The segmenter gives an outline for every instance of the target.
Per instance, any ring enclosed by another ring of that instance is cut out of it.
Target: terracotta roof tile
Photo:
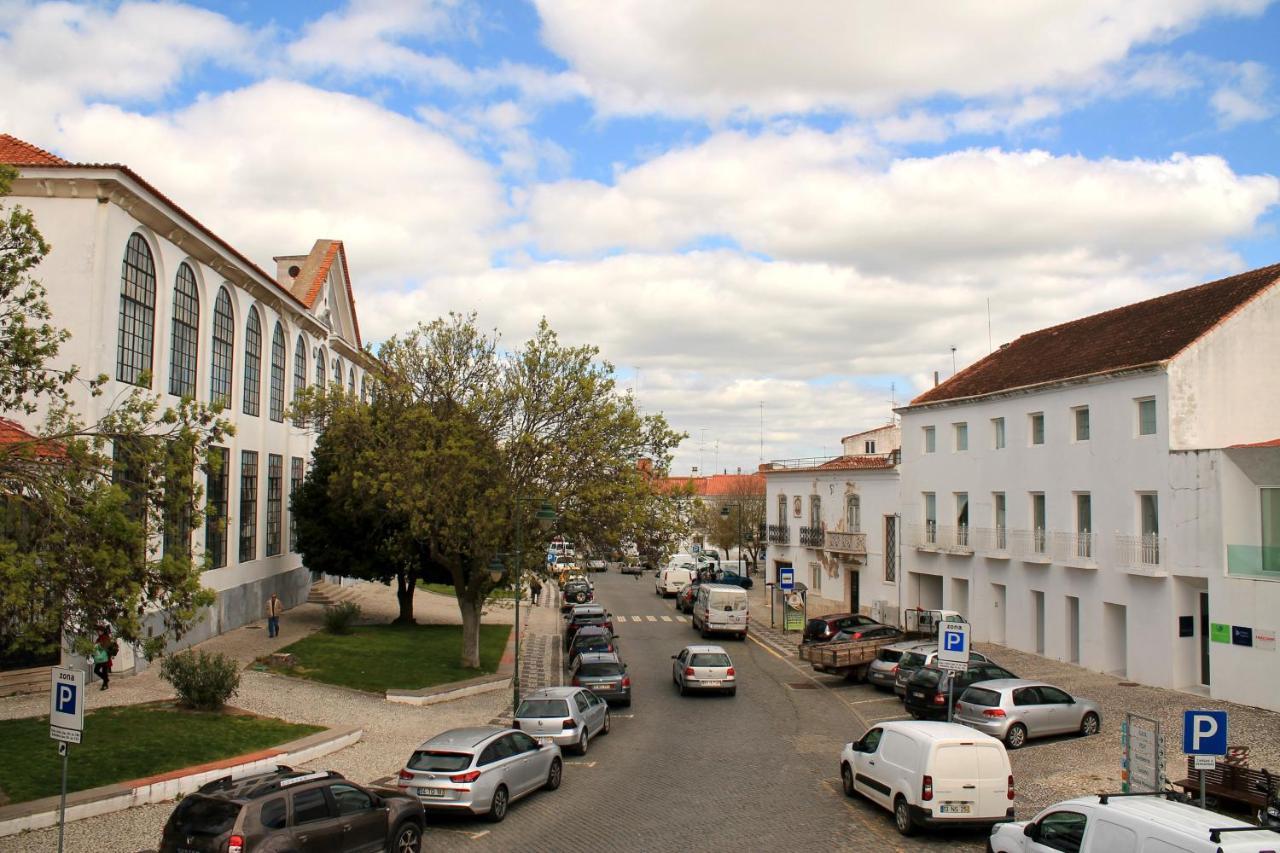
[[[0,134],[0,163],[12,165],[72,165],[69,161],[8,134]]]
[[[659,490],[666,492],[693,484],[695,495],[711,497],[726,496],[741,493],[735,489],[739,481],[746,481],[754,493],[765,494],[765,481],[763,475],[756,473],[751,474],[713,475],[706,477],[670,477],[657,481],[656,486]]]
[[[1280,438],[1260,442],[1243,444],[1232,445],[1229,449],[1264,448],[1280,448]]]
[[[13,446],[31,444],[33,456],[44,458],[63,458],[66,454],[64,449],[54,442],[42,440],[33,435],[18,423],[6,418],[0,418],[0,448],[7,448]]]
[[[1167,362],[1261,293],[1280,282],[1280,263],[1026,334],[913,399],[911,405],[974,397],[1074,378],[1108,373]]]
[[[843,469],[893,469],[896,463],[892,458],[892,454],[888,455],[848,455],[835,458],[819,466],[818,470]]]

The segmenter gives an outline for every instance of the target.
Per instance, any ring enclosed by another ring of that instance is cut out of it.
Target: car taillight
[[[402,780],[410,780],[414,778],[414,775],[407,769],[403,769],[399,771],[398,778]]]
[[[687,678],[695,675],[695,670],[691,667],[686,667],[684,674]]]
[[[896,677],[897,674],[899,670],[899,667],[896,663],[891,670],[891,674],[892,674]]]
[[[856,632],[852,635],[852,639],[857,640],[862,638],[862,632]]]
[[[624,676],[622,683],[622,687],[631,687],[631,682],[629,676]]]
[[[481,770],[473,770],[466,773],[449,776],[450,781],[456,783],[471,783],[477,780],[481,774]]]
[[[945,704],[946,698],[944,694],[939,693],[934,695],[933,700],[933,704]]]
[[[569,718],[562,721],[562,729],[572,729],[576,728],[576,722],[573,718]]]
[[[1002,709],[998,708],[983,709],[983,716],[990,718],[1003,718],[1006,716],[1006,712]]]
[[[575,676],[572,680],[571,682],[572,686],[581,686],[579,678]]]
[[[923,776],[922,784],[921,797],[923,801],[931,801],[933,798],[933,781],[930,775]]]
[[[1014,778],[1012,774],[1008,775],[1007,788],[1007,797],[1010,801],[1015,799],[1015,793]]]
[[[243,853],[244,847],[244,840],[243,836],[237,835],[232,835],[228,841],[227,853]]]
[[[731,677],[735,675],[735,669],[732,667],[728,667],[726,675]]]

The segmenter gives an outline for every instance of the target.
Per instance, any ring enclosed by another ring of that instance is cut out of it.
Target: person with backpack
[[[93,673],[101,679],[100,690],[107,690],[109,686],[109,680],[112,660],[119,649],[118,643],[111,636],[109,630],[105,627],[100,627],[98,636],[92,651]]]
[[[539,577],[535,573],[530,582],[530,586],[532,603],[534,606],[538,605],[540,595],[543,586]]]

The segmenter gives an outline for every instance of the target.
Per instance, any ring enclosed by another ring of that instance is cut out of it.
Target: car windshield
[[[1000,694],[995,691],[983,688],[975,687],[970,687],[961,695],[961,703],[971,704],[989,707],[997,707],[1000,703]]]
[[[178,834],[216,836],[231,830],[240,811],[240,806],[234,803],[202,796],[190,796],[182,801],[175,810],[171,818],[171,824]]]
[[[918,670],[912,677],[910,681],[912,686],[930,688],[936,687],[942,679],[943,675],[942,670],[923,668]]]
[[[580,677],[607,677],[616,676],[622,674],[622,667],[620,663],[604,662],[598,663],[584,663],[580,668],[578,673]]]
[[[923,667],[927,660],[927,656],[919,652],[908,652],[902,655],[900,662],[900,668],[905,669],[918,668]]]
[[[520,705],[515,716],[521,718],[533,718],[564,717],[568,715],[568,705],[563,699],[525,699]]]
[[[469,766],[472,759],[471,754],[431,750],[419,750],[414,752],[408,763],[409,769],[419,771],[436,771],[447,772],[461,770]]]
[[[573,648],[579,652],[583,652],[591,650],[608,651],[611,649],[611,642],[608,637],[601,635],[595,635],[593,636],[580,636],[576,638],[573,644]]]
[[[731,661],[726,654],[714,653],[696,653],[691,656],[690,665],[697,667],[727,667],[731,665]]]
[[[899,650],[884,648],[878,654],[878,660],[888,663],[895,663],[899,661],[903,653]]]

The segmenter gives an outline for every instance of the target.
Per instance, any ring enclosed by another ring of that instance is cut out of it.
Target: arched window
[[[213,405],[229,406],[230,400],[234,345],[234,328],[230,297],[225,287],[220,289],[215,303],[213,319],[212,360],[210,402]]]
[[[306,387],[307,375],[306,354],[307,346],[304,336],[300,334],[297,339],[295,347],[294,364],[293,391],[292,402],[297,403],[300,392]],[[294,418],[294,426],[303,426],[303,421],[299,418]]]
[[[128,241],[122,268],[121,296],[118,337],[117,380],[140,386],[145,374],[149,374],[152,369],[156,291],[156,279],[155,266],[149,246],[141,235],[133,234]]]
[[[326,383],[326,363],[325,352],[323,348],[317,348],[315,355],[315,383],[317,387],[324,388]]]
[[[360,382],[360,395],[362,403],[368,403],[367,375],[362,375]]]
[[[332,360],[333,382],[334,389],[339,392],[342,388],[343,380],[342,363],[340,358],[336,357]]]
[[[246,321],[244,385],[243,394],[243,413],[257,417],[260,412],[260,393],[261,371],[262,337],[260,321],[256,308],[251,307]]]
[[[281,323],[277,322],[274,329],[270,368],[270,383],[269,416],[272,421],[283,422],[285,390],[285,377],[286,347],[284,333]]]
[[[355,374],[353,366],[348,372],[348,394],[354,398],[356,385],[355,384]]]
[[[174,286],[170,378],[169,392],[175,396],[194,398],[196,391],[199,313],[199,299],[194,273],[188,264],[184,263],[179,266]]]

